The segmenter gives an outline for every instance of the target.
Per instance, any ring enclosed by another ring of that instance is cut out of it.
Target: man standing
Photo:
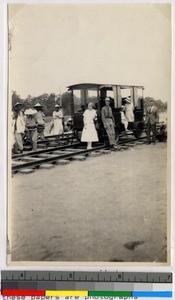
[[[37,128],[38,124],[36,118],[37,111],[34,109],[30,109],[32,108],[25,110],[26,120],[26,129],[28,140],[30,141],[32,148],[33,151],[37,151]]]
[[[45,122],[44,120],[45,116],[43,110],[43,106],[38,103],[34,105],[34,109],[38,110],[37,111],[36,118],[38,126],[37,125],[38,138],[40,137],[41,140],[45,140],[44,136]]]
[[[155,145],[156,139],[156,124],[159,120],[159,114],[158,110],[154,105],[154,103],[151,99],[150,104],[151,105],[147,108],[146,117],[147,132],[148,142],[150,145],[151,141],[151,131],[152,133],[152,141]]]
[[[112,110],[109,104],[110,104],[110,99],[111,98],[107,97],[105,99],[105,106],[102,108],[101,112],[101,116],[104,127],[107,133],[109,139],[109,143],[111,148],[115,148],[115,131],[114,129],[115,125],[115,121]]]

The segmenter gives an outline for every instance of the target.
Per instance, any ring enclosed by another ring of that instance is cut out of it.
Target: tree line
[[[66,92],[61,95],[57,95],[54,93],[49,94],[45,93],[41,95],[36,97],[32,97],[31,95],[28,95],[26,99],[22,99],[19,94],[15,91],[13,91],[12,94],[12,108],[18,102],[22,103],[24,105],[25,109],[32,108],[36,103],[40,103],[43,107],[45,115],[47,116],[51,116],[54,110],[55,105],[57,104],[62,106],[65,115],[71,115],[72,108],[71,107],[71,96],[69,92]]]
[[[49,94],[45,93],[41,95],[36,97],[32,97],[31,95],[28,95],[26,99],[22,99],[19,94],[15,91],[13,91],[12,94],[12,107],[14,107],[15,103],[19,102],[24,104],[25,109],[32,108],[36,103],[40,103],[43,107],[45,115],[47,116],[51,116],[54,110],[55,105],[58,104],[62,106],[65,115],[70,115],[72,114],[72,110],[71,95],[69,92],[66,92],[61,95],[57,95],[54,93]],[[155,100],[154,98],[150,97],[146,97],[144,98],[144,102],[145,110],[149,105],[151,100],[152,101],[153,101],[156,107],[161,111],[166,111],[167,109],[167,102],[163,102],[161,99]]]

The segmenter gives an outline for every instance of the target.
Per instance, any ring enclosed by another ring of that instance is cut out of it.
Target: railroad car
[[[101,120],[101,110],[105,103],[105,98],[108,97],[111,99],[110,105],[113,111],[116,126],[115,129],[116,137],[116,141],[118,141],[120,136],[125,134],[125,130],[124,126],[121,121],[121,113],[122,107],[125,103],[125,99],[129,97],[134,108],[134,121],[132,124],[132,128],[130,128],[130,134],[133,134],[136,138],[140,137],[144,128],[144,105],[143,101],[144,97],[144,87],[142,86],[118,85],[108,84],[82,83],[68,86],[68,90],[71,94],[71,98],[73,123],[73,128],[76,134],[78,139],[80,139],[83,126],[83,114],[88,105],[89,102],[92,102],[97,112],[98,120],[96,126],[100,140],[104,140],[107,139],[107,136]]]

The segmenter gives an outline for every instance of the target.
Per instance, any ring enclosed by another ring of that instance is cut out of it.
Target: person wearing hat
[[[40,104],[38,103],[34,105],[34,109],[38,110],[37,111],[36,116],[35,115],[38,124],[37,128],[38,138],[42,139],[40,140],[45,140],[44,136],[45,122],[44,120],[45,116],[43,110],[43,106]]]
[[[124,110],[125,112],[125,106],[122,105],[121,108],[121,112],[120,110],[121,116],[121,122],[124,126],[126,133],[128,131],[127,127],[128,129],[128,122],[125,115]]]
[[[115,148],[115,128],[114,130],[115,125],[115,121],[112,110],[110,106],[110,99],[111,98],[107,97],[105,99],[105,106],[102,107],[101,114],[102,121],[107,134],[109,139],[109,143],[111,148]]]
[[[82,133],[81,140],[83,142],[87,142],[87,149],[92,149],[92,142],[96,142],[99,140],[98,137],[97,132],[95,126],[95,122],[97,119],[97,114],[95,109],[93,109],[93,103],[91,102],[88,103],[88,107],[85,111],[83,115],[83,121],[84,125]]]
[[[14,148],[14,152],[15,154],[22,153],[23,151],[23,140],[25,129],[25,122],[23,112],[22,110],[23,104],[18,102],[14,105],[14,116],[13,114],[14,122],[14,135],[15,139]]]
[[[156,134],[157,136],[156,127],[156,123],[159,122],[159,113],[158,108],[154,106],[154,104],[153,100],[150,101],[150,105],[147,109],[146,114],[146,122],[147,130],[148,144],[152,143],[151,142],[151,131],[152,133],[152,141],[155,145],[156,141]]]
[[[128,130],[128,129],[132,129],[133,127],[134,118],[133,105],[131,102],[131,100],[128,96],[125,100],[125,115],[128,123],[128,127],[127,132]]]
[[[62,122],[64,117],[63,116],[63,112],[61,108],[60,110],[60,107],[57,103],[55,106],[55,109],[53,113],[53,119],[52,119],[50,131],[52,135],[58,135],[59,138],[59,135],[63,134],[63,122]]]
[[[33,109],[29,108],[31,109],[28,109],[24,112],[26,116],[26,127],[27,137],[29,141],[30,141],[32,146],[32,150],[36,151],[37,149],[37,127],[38,125],[36,117],[37,111],[38,110]]]

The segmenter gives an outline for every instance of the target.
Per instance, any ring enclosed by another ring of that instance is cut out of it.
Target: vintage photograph
[[[171,74],[171,4],[62,4],[8,4],[8,163],[8,213],[7,236],[7,255],[9,264],[54,262],[55,263],[103,263],[111,265],[126,263],[145,263],[168,264],[170,260],[170,154],[170,142]]]

